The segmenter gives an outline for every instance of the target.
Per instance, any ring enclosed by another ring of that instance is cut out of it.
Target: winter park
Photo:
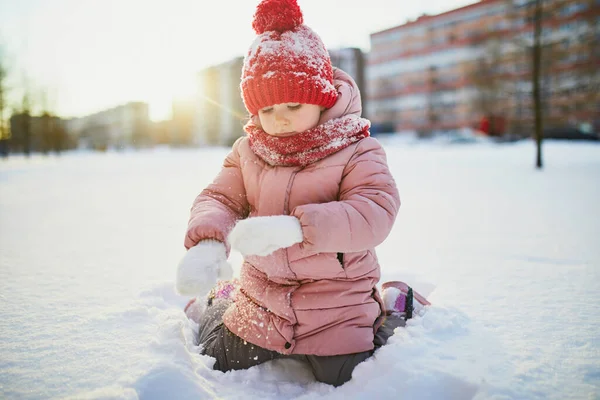
[[[600,255],[597,248],[600,165],[600,145],[550,142],[545,145],[547,168],[542,172],[531,169],[532,141],[506,145],[478,144],[449,146],[417,143],[385,145],[404,202],[396,226],[386,242],[377,249],[382,267],[382,280],[403,279],[424,287],[436,286],[430,297],[433,305],[422,318],[414,318],[406,329],[400,329],[373,358],[358,366],[351,381],[338,388],[315,382],[310,373],[291,360],[276,361],[246,370],[223,373],[211,370],[211,359],[200,355],[192,340],[194,327],[181,310],[188,299],[174,293],[174,268],[184,251],[181,244],[189,205],[198,190],[189,181],[202,187],[210,182],[228,149],[196,150],[162,150],[127,153],[72,153],[57,157],[12,158],[1,163],[2,303],[0,380],[3,398],[123,398],[158,399],[225,398],[230,399],[331,398],[518,399],[567,398],[594,399],[599,395],[598,290]],[[232,265],[239,267],[240,254],[231,254]]]
[[[303,0],[229,0],[210,5],[194,0],[96,2],[0,1],[0,399],[457,399],[600,399],[600,209],[600,116],[597,2],[591,0],[455,0],[401,5],[393,0],[347,1],[344,6]]]

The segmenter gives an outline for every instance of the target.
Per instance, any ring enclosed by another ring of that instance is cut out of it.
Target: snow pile
[[[362,398],[435,399],[462,399],[508,392],[504,389],[494,388],[484,377],[495,374],[505,367],[500,361],[503,357],[497,346],[472,319],[458,310],[433,306],[409,322],[406,328],[398,329],[387,345],[377,351],[373,357],[358,366],[350,382],[337,389],[315,381],[310,370],[300,362],[292,360],[276,360],[245,371],[218,372],[212,370],[213,358],[199,355],[200,349],[193,344],[197,325],[184,317],[181,310],[186,300],[173,292],[171,284],[162,284],[143,292],[137,305],[121,314],[124,320],[148,315],[158,330],[148,346],[157,362],[147,366],[147,371],[137,378],[121,379],[119,385],[77,394],[74,398],[119,398],[166,399],[176,395],[178,399],[207,398],[238,398],[242,392],[247,399],[311,398],[325,395],[330,399]]]

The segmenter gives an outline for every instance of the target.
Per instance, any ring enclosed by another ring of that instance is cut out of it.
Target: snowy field
[[[404,203],[394,229],[386,242],[378,248],[384,280],[401,279],[425,291],[436,285],[429,299],[435,304],[422,316],[414,319],[370,359],[356,368],[352,381],[337,389],[314,381],[309,371],[296,361],[277,361],[244,371],[222,373],[211,370],[212,358],[200,356],[192,340],[193,332],[181,309],[188,300],[173,293],[175,267],[184,253],[183,243],[189,208],[195,196],[215,175],[227,150],[154,150],[105,154],[77,153],[54,156],[11,157],[0,162],[0,399],[314,399],[600,399],[600,144],[547,142],[544,147],[546,167],[542,172],[533,169],[534,145],[530,142],[500,145],[482,143],[465,145],[390,143],[385,148]],[[239,270],[240,254],[232,254],[231,260]]]

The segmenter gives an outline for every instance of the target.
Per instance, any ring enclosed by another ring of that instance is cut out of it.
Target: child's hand
[[[177,269],[176,286],[177,290],[180,294],[194,296],[205,297],[219,279],[226,280],[231,279],[233,272],[232,268],[227,261],[226,249],[224,244],[215,240],[205,240],[200,242],[195,246],[190,248],[180,262]]]
[[[283,215],[279,216],[255,217],[239,221],[230,233],[228,238],[230,245],[244,255],[251,255],[266,256],[281,248],[286,248],[303,241],[302,229],[299,221],[296,217],[290,216]]]

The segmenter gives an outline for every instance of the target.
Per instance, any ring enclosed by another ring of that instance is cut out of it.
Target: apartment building
[[[149,111],[148,104],[141,102],[131,102],[86,116],[66,121],[67,131],[70,137],[77,138],[80,147],[101,150],[112,148],[119,149],[127,147],[141,147],[152,144],[150,130]]]
[[[157,135],[157,142],[165,140],[160,140],[161,130],[166,134],[167,143],[176,146],[187,146],[195,143],[195,131],[196,101],[187,100],[176,100],[172,102],[172,119],[169,121],[163,121],[159,124],[154,124]]]
[[[243,126],[248,117],[240,93],[239,85],[243,61],[243,57],[238,57],[227,62],[206,68],[198,73],[198,85],[194,131],[194,143],[201,145],[230,145],[238,138],[243,135]]]
[[[533,2],[529,0],[484,0],[437,15],[423,16],[415,20],[371,35],[371,49],[367,64],[367,82],[368,114],[375,126],[382,125],[393,131],[411,130],[425,134],[440,130],[449,130],[467,127],[480,128],[482,120],[496,120],[495,134],[501,134],[506,130],[529,132],[533,118],[531,110],[531,49],[533,33]],[[593,7],[595,0],[577,2],[561,0],[546,0],[543,21],[544,69],[543,90],[547,125],[597,121],[600,107],[592,92],[598,79],[597,69],[591,67],[598,64],[598,54],[588,51],[598,38],[598,7]]]

